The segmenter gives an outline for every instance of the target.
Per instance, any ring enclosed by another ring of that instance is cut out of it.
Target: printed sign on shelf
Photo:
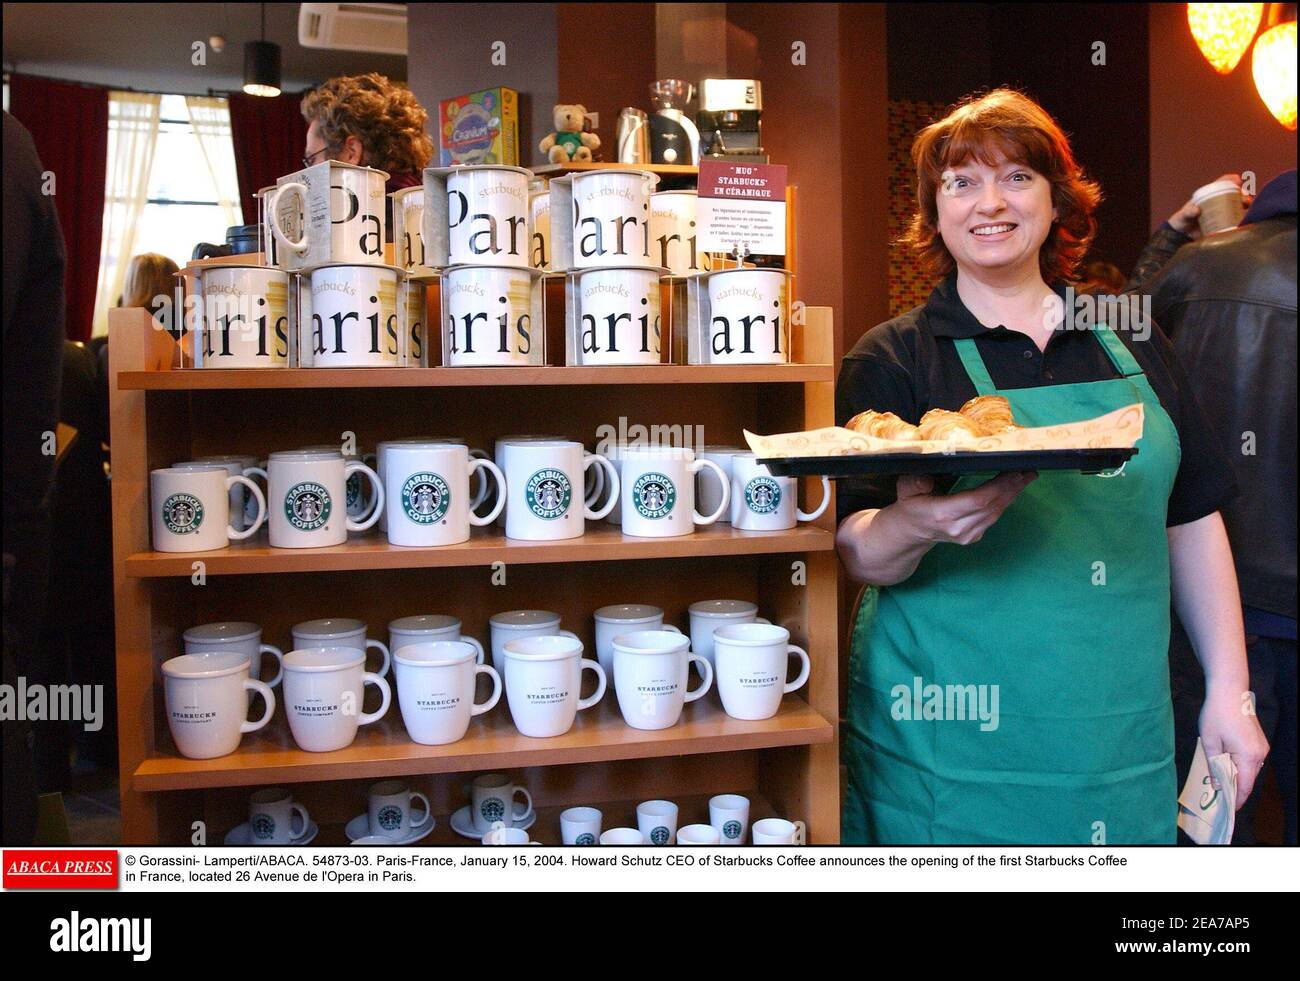
[[[744,255],[784,255],[786,251],[786,201],[787,169],[785,165],[745,163],[725,163],[704,160],[699,167],[697,215],[698,247],[701,251]]]

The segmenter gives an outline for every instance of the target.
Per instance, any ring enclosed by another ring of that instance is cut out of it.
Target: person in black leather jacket
[[[1283,803],[1285,845],[1297,844],[1296,626],[1297,606],[1297,212],[1296,171],[1291,169],[1265,186],[1238,227],[1193,242],[1173,223],[1193,216],[1186,206],[1159,230],[1140,258],[1130,287],[1152,295],[1152,315],[1170,336],[1219,442],[1232,460],[1241,494],[1222,511],[1234,554],[1242,601],[1252,687],[1261,726],[1274,749],[1271,755]],[[1184,638],[1175,639],[1172,662],[1180,771],[1185,774],[1195,744],[1196,714],[1204,697],[1202,678]],[[1254,800],[1239,812],[1234,843],[1253,843]]]

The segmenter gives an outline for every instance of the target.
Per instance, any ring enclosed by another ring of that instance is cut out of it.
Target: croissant
[[[975,423],[981,431],[981,435],[991,436],[1016,428],[1010,404],[1006,398],[998,395],[981,395],[971,399],[964,404],[959,411],[961,415]]]
[[[904,440],[915,440],[920,439],[917,428],[891,412],[877,412],[873,410],[868,410],[853,417],[847,422],[846,427],[856,432],[883,439]]]
[[[964,442],[980,438],[983,434],[978,424],[960,413],[942,409],[931,409],[922,416],[918,429],[921,440],[948,440],[956,442]]]

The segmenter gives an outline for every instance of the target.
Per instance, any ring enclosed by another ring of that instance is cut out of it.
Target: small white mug
[[[753,845],[806,845],[806,824],[802,821],[791,822],[780,818],[767,818],[755,822],[751,829]]]
[[[647,844],[641,830],[634,828],[617,828],[606,831],[599,836],[599,843],[603,845],[630,846],[638,846]]]
[[[717,846],[720,842],[720,831],[708,824],[692,824],[679,829],[676,838],[676,845],[693,846]]]
[[[433,821],[429,800],[423,793],[412,791],[405,782],[398,780],[386,780],[372,785],[368,791],[368,822],[370,833],[396,840],[400,840],[425,829]],[[412,815],[412,803],[417,800],[422,803],[424,813],[415,820]]]
[[[465,736],[472,717],[485,713],[496,705],[501,695],[502,683],[499,675],[491,666],[475,663],[479,650],[464,641],[436,641],[400,647],[394,653],[395,670],[399,704],[404,725],[413,741],[424,745],[441,745],[457,742]],[[476,680],[481,673],[492,680],[493,692],[482,704],[475,702]]]
[[[462,543],[470,538],[471,528],[492,524],[506,502],[504,475],[491,460],[471,458],[467,446],[451,443],[401,443],[387,446],[383,481],[388,492],[385,518],[389,543],[400,546],[438,546]],[[481,518],[471,509],[470,480],[480,470],[490,474],[498,488],[498,499],[494,508]]]
[[[779,711],[783,695],[799,689],[807,682],[810,671],[810,659],[805,649],[789,643],[789,631],[778,625],[757,623],[721,626],[713,633],[715,672],[718,690],[725,710],[730,717],[747,720],[760,720],[773,717]],[[797,656],[803,664],[795,681],[787,682],[789,654]]]
[[[507,828],[527,822],[533,814],[533,802],[530,794],[524,786],[513,784],[508,776],[501,774],[486,774],[475,778],[471,784],[471,816],[474,827],[481,832],[488,832],[498,821]],[[521,795],[524,802],[523,810],[518,810],[514,799]]]
[[[254,845],[292,845],[305,838],[311,826],[309,814],[304,806],[294,801],[290,792],[282,788],[265,788],[252,794],[249,801],[249,815],[250,843]],[[293,827],[294,817],[302,824],[295,833]]]
[[[603,816],[600,810],[592,807],[580,806],[566,809],[560,815],[561,838],[564,845],[579,846],[592,846],[597,844],[600,836]]]
[[[595,706],[605,694],[607,681],[598,661],[582,658],[583,646],[580,640],[564,636],[532,636],[509,641],[504,646],[505,669],[503,673],[508,702],[516,728],[523,735],[535,738],[547,738],[564,734],[573,726],[577,712]],[[591,671],[597,675],[597,688],[591,696],[582,699],[580,692],[582,671]]]
[[[613,507],[612,499],[596,511],[584,503],[585,471],[595,465],[606,469],[606,482],[612,493],[617,493],[619,478],[610,461],[601,455],[588,453],[580,442],[566,440],[503,444],[504,471],[507,491],[506,536],[513,539],[547,541],[575,538],[584,535],[586,521],[604,518]]]
[[[353,648],[316,648],[292,651],[285,655],[283,688],[285,707],[294,741],[301,749],[311,752],[326,752],[346,748],[354,741],[359,727],[382,719],[390,704],[391,690],[386,680],[378,675],[364,671],[364,653]],[[364,685],[374,685],[380,689],[382,706],[374,713],[362,713]]]
[[[675,843],[678,817],[678,807],[674,802],[663,800],[651,800],[638,805],[636,811],[639,830],[646,843],[653,845],[671,845]]]
[[[706,694],[713,680],[713,668],[706,659],[690,651],[688,638],[677,632],[650,630],[619,635],[613,639],[615,687],[619,705],[625,721],[630,727],[642,730],[657,730],[671,727],[679,721],[685,704],[697,700]],[[698,688],[689,691],[689,666],[692,661],[697,663],[703,680]]]
[[[249,477],[229,474],[226,465],[215,464],[196,468],[164,468],[150,471],[152,538],[155,550],[163,552],[187,552],[208,551],[227,547],[231,541],[247,539],[257,532],[266,519],[266,501],[257,485]],[[245,486],[258,502],[257,516],[250,527],[245,527],[242,512],[237,516],[241,527],[237,528],[231,508],[231,489],[238,484]]]
[[[165,708],[172,738],[182,756],[194,759],[209,759],[228,755],[237,749],[243,734],[259,730],[268,723],[274,711],[276,698],[269,686],[249,677],[249,661],[237,652],[203,652],[171,658],[161,665],[164,681]],[[244,691],[260,692],[265,702],[265,711],[258,721],[247,721],[249,700]]]
[[[505,846],[540,845],[540,842],[530,840],[527,830],[515,827],[505,827],[499,823],[486,833],[482,839],[482,844],[490,846]]]
[[[712,796],[709,802],[709,824],[719,832],[719,845],[744,845],[749,818],[750,803],[748,799],[740,795],[730,794]]]

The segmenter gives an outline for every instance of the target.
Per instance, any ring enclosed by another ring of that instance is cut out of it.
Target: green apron
[[[1094,332],[1122,377],[1105,381],[998,391],[972,338],[954,342],[978,394],[1006,396],[1020,425],[1043,426],[1092,418],[1138,401],[1145,403],[1145,426],[1138,453],[1116,477],[1045,471],[1026,488],[979,542],[969,546],[938,543],[904,583],[865,590],[852,631],[849,705],[841,736],[847,772],[842,827],[845,844],[968,843],[1075,844],[1174,843],[1177,795],[1168,666],[1170,575],[1165,521],[1180,454],[1176,429],[1129,350],[1104,325]],[[955,489],[973,487],[980,479],[963,478]]]

